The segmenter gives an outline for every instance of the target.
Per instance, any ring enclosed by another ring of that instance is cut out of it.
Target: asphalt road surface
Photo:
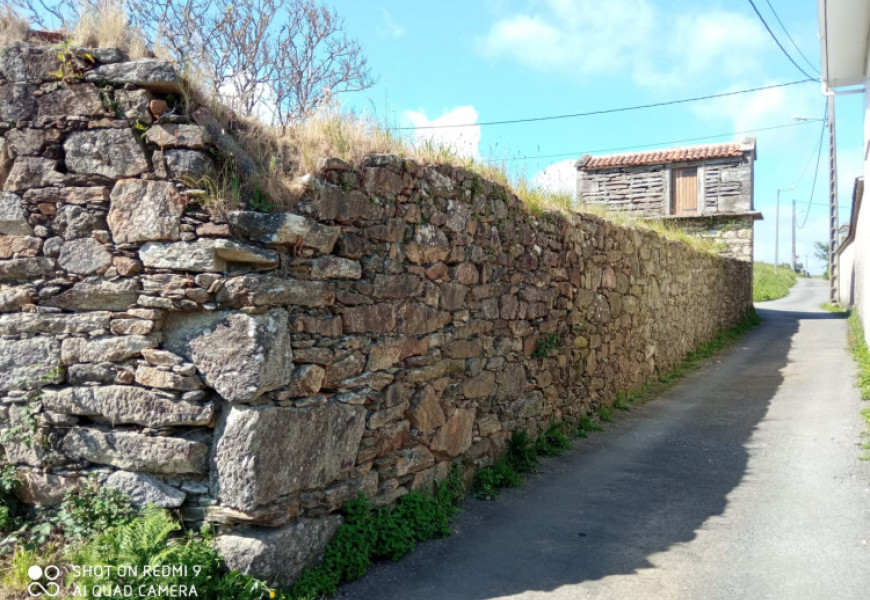
[[[337,595],[344,600],[419,600],[730,599],[845,600],[870,598],[870,461],[861,461],[862,403],[854,386],[855,368],[846,346],[846,320],[818,309],[827,296],[826,282],[801,280],[786,299],[757,305],[764,322],[736,344],[658,398],[619,416],[603,433],[593,434],[560,458],[546,460],[522,488],[503,492],[494,503],[469,499],[453,522],[454,536],[424,543],[400,561],[379,563],[362,579],[342,587]]]

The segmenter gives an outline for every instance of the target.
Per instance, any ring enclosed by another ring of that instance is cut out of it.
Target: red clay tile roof
[[[577,165],[580,170],[591,170],[627,166],[638,166],[664,164],[697,160],[734,157],[739,157],[748,152],[755,152],[754,137],[740,142],[701,145],[678,148],[662,149],[648,151],[598,156],[583,155]]]

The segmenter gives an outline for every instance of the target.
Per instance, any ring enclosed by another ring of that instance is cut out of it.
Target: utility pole
[[[775,246],[774,269],[774,274],[778,274],[778,265],[779,235],[779,223],[780,201],[780,194],[781,190],[777,188],[776,214],[775,223]]]
[[[781,191],[788,190],[793,190],[796,186],[793,185],[786,188],[777,188],[776,212],[775,233],[775,248],[774,269],[774,273],[777,274],[778,270],[779,232],[780,197]]]
[[[829,290],[829,298],[832,303],[836,303],[838,299],[838,271],[836,261],[836,254],[838,243],[838,233],[839,225],[838,221],[837,188],[836,147],[834,104],[834,95],[832,94],[827,97],[828,107],[829,151],[829,200],[830,204],[829,221],[830,234],[829,245],[828,268],[830,289]]]
[[[797,200],[793,199],[792,204],[792,249],[791,254],[792,258],[791,262],[792,270],[796,272],[797,257],[796,246],[796,201]]]

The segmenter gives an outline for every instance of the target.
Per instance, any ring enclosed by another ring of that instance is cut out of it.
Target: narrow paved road
[[[503,493],[495,503],[469,499],[454,523],[455,536],[428,542],[397,563],[380,563],[364,578],[338,590],[343,600],[628,599],[789,599],[854,600],[870,598],[870,462],[860,461],[861,402],[853,385],[855,368],[846,348],[846,321],[817,308],[826,296],[825,282],[801,280],[787,298],[758,306],[764,322],[740,342],[657,399],[630,412],[559,459],[548,460],[523,488]]]

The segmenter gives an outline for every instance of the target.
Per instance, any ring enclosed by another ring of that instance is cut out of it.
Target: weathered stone
[[[323,383],[326,372],[322,367],[310,364],[305,364],[297,367],[294,371],[290,383],[289,390],[291,397],[302,397],[312,395],[319,392]]]
[[[42,239],[32,237],[10,236],[0,236],[0,259],[6,259],[14,257],[19,258],[33,257],[37,255],[42,247]]]
[[[433,386],[427,385],[414,397],[409,408],[405,414],[406,417],[414,428],[422,432],[427,433],[436,429],[445,423],[446,418],[442,409],[438,401],[438,394]]]
[[[102,65],[86,73],[84,80],[97,83],[104,82],[116,84],[130,84],[153,92],[168,94],[181,92],[181,81],[172,64],[169,62],[151,58],[141,58],[136,60],[113,64]]]
[[[289,383],[292,375],[292,355],[287,310],[273,309],[264,315],[230,314],[227,318],[228,325],[218,325],[212,332],[203,334],[190,342],[192,360],[209,386],[213,388],[223,397],[232,402],[247,402],[255,399],[264,393],[281,387]]]
[[[199,377],[195,375],[189,376],[183,376],[171,371],[166,371],[147,366],[140,365],[135,372],[135,381],[141,385],[148,387],[177,391],[192,391],[204,387],[202,382]]]
[[[23,156],[39,156],[48,142],[57,142],[60,138],[60,130],[52,129],[21,128],[11,130],[6,134],[5,139],[8,144],[8,149],[12,157]]]
[[[285,277],[277,277],[262,275],[247,275],[228,279],[218,295],[218,301],[228,303],[236,307],[247,306],[292,305],[314,307],[332,305],[335,301],[335,285],[331,283],[297,280]]]
[[[313,205],[314,213],[320,220],[333,220],[344,224],[376,220],[383,210],[365,194],[360,191],[345,192],[341,187],[327,184],[322,184]]]
[[[54,259],[46,257],[35,257],[33,258],[25,258],[5,260],[0,260],[0,283],[7,282],[21,283],[21,282],[50,277],[54,272],[57,265]]]
[[[533,391],[522,394],[520,398],[513,401],[510,405],[510,413],[513,418],[520,419],[527,419],[539,417],[543,413],[544,399],[542,392],[538,391]]]
[[[180,236],[180,218],[187,204],[171,183],[159,181],[122,180],[115,185],[111,193],[111,206],[107,219],[108,224],[116,243],[132,243],[159,240],[177,240]]]
[[[24,333],[29,334],[56,334],[85,333],[107,329],[110,321],[110,312],[97,311],[88,313],[74,314],[42,313],[17,313],[0,315],[0,334],[15,335]]]
[[[113,319],[110,325],[110,332],[116,335],[147,335],[153,332],[155,328],[155,321],[144,319]]]
[[[21,198],[14,194],[6,192],[0,192],[0,235],[23,236],[30,236],[33,232],[27,221],[27,216]]]
[[[4,191],[23,191],[31,188],[61,185],[66,181],[64,175],[57,169],[58,161],[45,158],[25,156],[19,156],[14,162],[4,185]]]
[[[19,473],[20,479],[14,491],[15,495],[24,503],[41,507],[56,506],[63,501],[65,495],[78,488],[81,480],[78,475],[66,475],[31,471]]]
[[[216,443],[215,462],[217,470],[218,500],[221,504],[244,510],[249,510],[272,503],[280,498],[305,490],[322,488],[336,479],[342,471],[353,466],[365,425],[365,409],[336,403],[306,408],[248,407],[232,406]],[[243,463],[238,460],[240,456],[247,457]]]
[[[0,313],[16,312],[20,310],[23,305],[32,303],[34,294],[34,289],[29,286],[10,286],[0,285]]]
[[[173,366],[181,364],[183,362],[183,358],[174,353],[164,350],[152,348],[142,349],[142,355],[148,364],[155,366]]]
[[[402,333],[416,335],[430,333],[442,328],[452,320],[452,315],[447,312],[437,310],[429,307],[416,304],[406,304],[398,312],[398,331]]]
[[[112,264],[112,254],[106,250],[104,245],[92,238],[84,238],[67,241],[62,246],[57,261],[59,266],[69,272],[84,275],[92,274]]]
[[[218,536],[215,541],[215,546],[229,569],[256,576],[268,581],[274,581],[280,586],[289,588],[302,570],[315,564],[343,521],[337,514],[318,519],[302,518],[292,525],[278,529],[270,528],[249,528]]]
[[[162,148],[174,148],[205,149],[211,141],[210,135],[199,125],[181,124],[157,124],[147,130],[145,134],[145,140]]]
[[[378,304],[340,308],[343,319],[345,333],[369,333],[373,334],[386,333],[394,333],[396,326],[396,312],[390,304]]]
[[[467,298],[469,290],[467,286],[457,283],[446,283],[441,285],[441,307],[446,310],[457,310],[465,308]]]
[[[357,280],[361,278],[362,274],[361,266],[359,262],[343,258],[332,256],[322,256],[311,260],[311,277],[316,280],[341,279],[350,279]]]
[[[472,446],[472,430],[474,422],[475,413],[474,409],[460,409],[455,411],[434,437],[430,445],[430,450],[437,453],[445,454],[452,458],[457,456]]]
[[[370,349],[366,370],[371,371],[377,371],[391,368],[395,364],[400,361],[403,351],[403,342],[399,339],[385,340]]]
[[[81,338],[68,338],[62,341],[61,352],[61,360],[63,364],[90,362],[98,363],[103,362],[119,362],[140,355],[142,349],[156,347],[160,339],[155,336],[135,336],[109,336],[89,339]]]
[[[206,181],[213,180],[216,175],[216,168],[213,160],[205,153],[197,150],[183,149],[168,149],[163,154],[164,160],[168,177],[183,182],[188,185],[201,185]]]
[[[18,83],[6,83],[0,85],[0,121],[8,121],[15,122],[31,120],[35,114],[36,110],[36,100],[33,95],[34,87],[30,85]]]
[[[115,380],[116,371],[114,367],[111,363],[92,364],[88,363],[70,365],[67,369],[67,380],[70,385],[81,385],[91,383],[111,383]]]
[[[61,119],[71,116],[94,117],[101,116],[106,113],[96,87],[90,84],[66,85],[65,86],[39,97],[37,101],[37,117],[45,119]]]
[[[330,389],[334,389],[339,383],[348,378],[361,373],[365,365],[365,359],[357,352],[337,361],[333,362],[326,367],[326,376],[323,384],[324,388]]]
[[[70,289],[44,301],[43,304],[69,310],[105,310],[122,311],[135,304],[140,290],[140,285],[137,279],[130,278],[111,281],[93,277],[74,284]]]
[[[230,237],[231,233],[228,224],[219,224],[210,222],[197,226],[196,233],[198,237]]]
[[[476,267],[470,263],[462,263],[453,268],[453,277],[458,283],[468,285],[478,284],[479,279],[479,273]]]
[[[140,89],[124,90],[126,89],[119,89],[114,92],[114,98],[117,109],[122,116],[132,123],[139,122],[146,124],[150,124],[153,119],[148,109],[149,103],[153,100],[153,96],[148,90]]]
[[[418,297],[422,290],[422,282],[420,278],[414,275],[404,274],[402,275],[376,275],[373,284],[373,295],[378,298],[395,299]]]
[[[30,202],[45,203],[68,203],[84,205],[94,203],[102,203],[108,201],[109,197],[109,188],[105,186],[96,186],[92,187],[67,187],[59,188],[55,187],[31,189],[24,193],[24,199]]]
[[[408,474],[422,471],[434,465],[435,459],[431,452],[425,446],[419,445],[411,449],[397,451],[399,459],[396,465],[396,475],[402,477]]]
[[[171,243],[149,242],[142,246],[139,252],[140,258],[145,267],[172,269],[194,272],[216,272],[227,271],[227,263],[236,263],[249,264],[260,267],[277,267],[277,255],[272,251],[222,238],[207,238],[189,242],[179,242]]]
[[[465,397],[471,399],[485,398],[491,395],[495,388],[495,374],[490,371],[482,371],[475,376],[465,381],[462,386],[462,392]]]
[[[126,471],[116,471],[109,476],[105,483],[106,487],[118,489],[129,497],[133,505],[138,508],[143,508],[147,503],[162,508],[177,508],[181,506],[186,498],[186,493],[144,473],[134,473]]]
[[[72,428],[63,439],[62,449],[65,454],[75,460],[85,460],[93,463],[110,465],[126,470],[168,474],[203,474],[207,472],[208,454],[208,446],[202,443],[171,437],[151,437],[138,433],[126,431],[105,431],[93,428]]]
[[[482,347],[480,341],[457,340],[446,345],[443,351],[448,358],[459,359],[463,359],[477,357],[481,356],[482,352]]]
[[[4,46],[0,51],[0,77],[13,82],[39,83],[58,79],[54,74],[61,66],[56,49],[49,46],[36,45],[20,41]]]
[[[419,256],[413,256],[409,254],[409,259],[420,264],[427,264],[446,260],[449,255],[449,242],[444,232],[440,229],[431,224],[426,224],[417,227],[415,234],[414,241],[419,251]],[[412,252],[410,245],[405,252]]]
[[[57,383],[63,380],[63,375],[57,368],[60,357],[60,344],[53,338],[35,337],[19,340],[0,340],[0,392],[16,389],[27,389],[41,387],[50,383]]]
[[[507,369],[499,373],[497,377],[498,389],[499,396],[508,399],[516,398],[525,390],[526,380],[525,370],[520,364],[517,368],[511,369]]]
[[[66,240],[88,237],[96,230],[106,230],[106,221],[102,215],[73,204],[64,204],[57,209],[53,225],[55,232]]]
[[[230,224],[235,233],[250,240],[272,245],[295,245],[301,242],[304,247],[312,248],[323,254],[331,254],[340,233],[340,228],[322,225],[311,219],[291,213],[264,213],[249,211],[230,211],[227,216]]]
[[[121,385],[98,386],[69,387],[59,390],[46,391],[42,398],[43,405],[48,409],[63,414],[85,416],[110,424],[136,424],[153,428],[176,426],[209,425],[213,415],[213,408],[211,404],[200,406],[182,401],[173,401],[147,389]]]
[[[130,129],[98,129],[96,130],[73,132],[63,144],[66,158],[65,162],[70,171],[80,173],[98,175],[113,179],[137,176],[150,168],[140,143]]]

